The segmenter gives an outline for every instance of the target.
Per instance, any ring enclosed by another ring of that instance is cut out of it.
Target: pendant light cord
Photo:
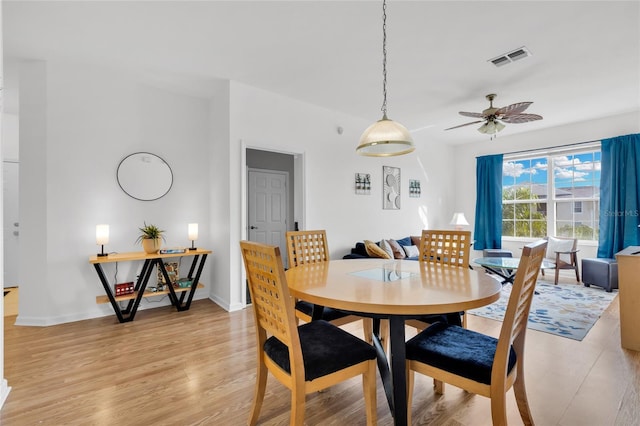
[[[383,119],[387,119],[387,62],[386,55],[387,57],[386,46],[386,17],[387,19],[386,10],[386,0],[383,0],[383,50],[382,48],[383,56],[383,101],[381,109],[383,113]]]

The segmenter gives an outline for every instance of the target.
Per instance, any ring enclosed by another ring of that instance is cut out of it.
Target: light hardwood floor
[[[208,300],[195,301],[189,311],[179,313],[168,307],[139,311],[133,323],[118,324],[114,316],[48,327],[14,327],[15,317],[5,317],[5,376],[12,390],[0,414],[1,425],[245,425],[252,401],[255,375],[255,337],[251,308],[229,314]],[[526,379],[533,415],[537,425],[640,425],[640,354],[620,348],[618,303],[616,299],[581,343],[528,329],[526,351]],[[434,395],[431,379],[417,375],[413,417],[415,425],[487,425],[491,423],[489,400],[448,386],[444,396]],[[365,425],[361,380],[355,379],[307,397],[306,425]],[[270,377],[259,422],[264,425],[288,425],[290,399],[288,390]],[[469,327],[496,336],[501,323],[469,315]],[[378,382],[378,417],[380,425],[393,425],[379,379]],[[509,424],[521,424],[513,395],[509,392]],[[361,333],[361,325],[353,324],[345,327],[355,333]]]

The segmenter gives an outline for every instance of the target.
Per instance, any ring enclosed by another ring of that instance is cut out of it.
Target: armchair
[[[549,236],[544,238],[548,241],[545,257],[545,259],[555,264],[555,275],[554,284],[558,285],[559,270],[564,269],[571,269],[575,270],[576,278],[577,282],[580,282],[577,255],[578,250],[577,247],[578,238],[556,237]],[[544,269],[540,269],[543,276],[544,276]]]

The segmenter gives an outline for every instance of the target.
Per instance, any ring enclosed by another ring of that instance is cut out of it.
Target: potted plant
[[[146,253],[151,254],[158,252],[161,247],[162,240],[164,240],[164,235],[162,234],[166,231],[160,229],[156,226],[152,224],[148,225],[145,222],[143,227],[139,228],[140,234],[137,239],[136,243],[141,242],[143,249]]]

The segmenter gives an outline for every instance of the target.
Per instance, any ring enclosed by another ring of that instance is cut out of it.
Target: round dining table
[[[378,353],[378,364],[387,399],[396,425],[407,425],[405,327],[405,320],[431,314],[440,314],[465,311],[493,303],[500,298],[501,284],[486,274],[472,269],[418,261],[365,258],[360,259],[337,260],[299,265],[286,271],[287,281],[292,297],[315,304],[314,318],[320,318],[322,307],[329,307],[372,318],[389,320],[390,363],[380,342],[380,334],[374,331],[373,341]]]

